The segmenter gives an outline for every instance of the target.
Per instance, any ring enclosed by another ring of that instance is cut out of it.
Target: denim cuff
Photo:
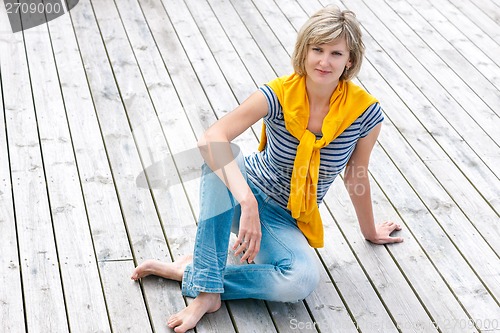
[[[194,298],[198,296],[200,292],[213,293],[217,293],[221,294],[224,293],[223,281],[214,281],[208,278],[206,273],[203,273],[195,279],[192,263],[186,267],[184,273],[182,283],[182,295]],[[199,285],[194,282],[194,280],[201,281],[205,282],[205,285]]]

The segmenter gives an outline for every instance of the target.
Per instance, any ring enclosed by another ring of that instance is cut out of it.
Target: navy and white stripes
[[[286,130],[282,108],[273,90],[269,86],[264,86],[259,89],[266,97],[269,107],[268,113],[263,119],[266,125],[267,144],[265,149],[261,152],[250,155],[245,158],[247,173],[249,179],[283,208],[287,207],[290,188],[290,182],[297,146],[299,141]],[[374,103],[363,112],[353,124],[349,127],[338,137],[327,146],[321,149],[321,159],[317,193],[318,205],[321,201],[336,177],[345,167],[352,153],[359,138],[363,138],[379,123],[384,120],[381,108],[378,103]]]

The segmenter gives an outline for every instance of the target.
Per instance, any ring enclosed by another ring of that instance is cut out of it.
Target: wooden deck
[[[289,61],[297,30],[306,18],[328,1],[308,0],[82,0],[71,12],[45,24],[13,34],[3,6],[0,10],[0,100],[3,106],[0,118],[0,332],[170,332],[165,323],[168,316],[186,306],[178,283],[152,277],[135,284],[129,277],[135,265],[150,257],[170,261],[192,252],[198,207],[197,178],[190,169],[197,139],[208,126],[235,107],[264,82],[291,72]],[[302,303],[284,304],[250,300],[225,302],[221,310],[202,319],[196,332],[500,332],[500,3],[496,0],[346,0],[337,4],[355,11],[363,25],[367,55],[358,82],[380,99],[387,119],[372,157],[371,172],[377,221],[389,219],[403,223],[404,244],[377,247],[363,240],[342,181],[336,180],[321,208],[326,227],[327,245],[318,251],[318,261],[323,268],[320,287]],[[259,123],[236,140],[245,153],[256,151]]]

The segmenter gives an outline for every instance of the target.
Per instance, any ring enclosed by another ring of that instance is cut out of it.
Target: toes
[[[173,315],[168,319],[167,324],[170,328],[176,327],[182,324],[182,319],[177,316],[178,315]]]
[[[179,326],[175,328],[174,329],[175,332],[178,333],[184,333],[191,328],[187,327],[182,327],[185,325],[180,325],[182,326]]]
[[[137,280],[151,273],[148,271],[150,270],[154,262],[153,260],[147,260],[137,266],[134,270],[131,276],[131,279],[136,280]]]
[[[139,271],[139,267],[135,267],[137,268],[133,270],[135,271],[132,272],[131,279],[137,281],[140,277]]]

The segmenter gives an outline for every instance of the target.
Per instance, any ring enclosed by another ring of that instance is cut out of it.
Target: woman
[[[194,327],[204,314],[218,310],[222,300],[253,298],[273,301],[292,302],[304,299],[315,289],[319,280],[319,270],[311,268],[311,263],[316,262],[313,247],[323,247],[323,228],[318,206],[335,177],[345,168],[344,181],[355,209],[362,233],[367,240],[377,244],[401,242],[403,238],[391,237],[391,233],[402,228],[393,222],[374,223],[368,173],[369,157],[380,131],[383,116],[377,100],[349,80],[359,72],[364,51],[359,24],[351,11],[341,11],[335,7],[326,7],[312,16],[300,30],[292,59],[295,73],[274,80],[262,87],[234,110],[209,128],[198,143],[205,160],[201,185],[201,208],[193,257],[184,257],[179,261],[169,264],[150,260],[139,265],[131,275],[134,280],[153,274],[182,282],[183,294],[195,298],[189,306],[169,319],[168,326],[181,333]],[[262,117],[264,124],[259,153],[234,159],[229,143]],[[226,265],[231,226],[237,235],[237,240],[233,247],[236,256],[242,254],[241,260],[254,265]]]

